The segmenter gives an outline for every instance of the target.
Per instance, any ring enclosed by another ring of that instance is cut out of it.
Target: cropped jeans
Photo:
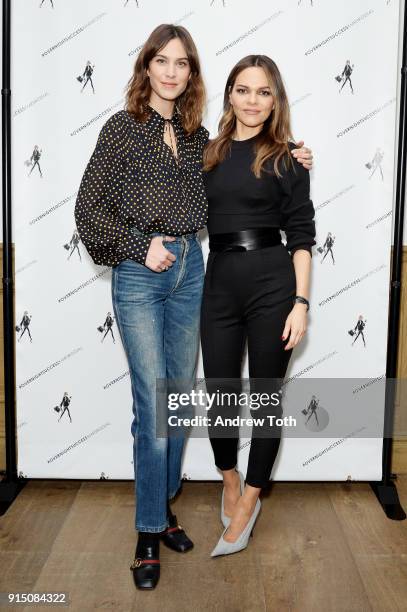
[[[185,437],[156,437],[156,379],[189,381],[189,391],[194,385],[199,344],[199,325],[204,273],[204,262],[199,236],[195,233],[175,237],[175,241],[163,241],[165,248],[176,256],[176,260],[168,270],[158,273],[139,263],[129,259],[124,260],[112,269],[112,299],[115,316],[129,366],[133,399],[131,432],[133,437],[133,457],[135,484],[135,528],[140,531],[157,532],[165,530],[168,525],[167,500],[175,496],[181,485],[181,466]],[[155,232],[150,236],[163,235]]]

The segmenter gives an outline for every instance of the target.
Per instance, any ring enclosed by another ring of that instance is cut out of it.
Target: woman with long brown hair
[[[202,250],[197,232],[206,225],[207,203],[202,174],[203,149],[208,139],[208,131],[201,124],[205,101],[205,92],[197,51],[189,32],[181,26],[164,24],[157,27],[148,38],[135,63],[133,75],[128,85],[125,108],[109,118],[102,128],[94,151],[83,176],[75,208],[76,223],[84,244],[95,263],[112,267],[112,299],[115,316],[129,365],[133,402],[133,420],[132,425],[136,507],[135,525],[138,535],[135,557],[131,567],[137,588],[151,589],[157,585],[160,573],[159,540],[177,552],[189,551],[193,545],[171,511],[169,503],[181,489],[181,466],[184,438],[176,436],[156,437],[156,382],[166,380],[168,392],[179,391],[176,381],[182,381],[189,389],[193,388],[199,343],[199,323],[204,273]],[[313,156],[306,148],[293,151],[308,165]]]
[[[273,60],[263,55],[250,55],[238,62],[227,79],[224,96],[224,108],[217,137],[204,150],[205,183],[208,203],[209,254],[202,300],[201,337],[206,386],[209,392],[221,391],[237,398],[241,387],[241,366],[244,344],[248,341],[250,393],[277,394],[294,346],[298,345],[306,331],[311,257],[311,248],[315,243],[314,207],[310,198],[309,171],[292,158],[293,145],[288,101],[280,71]],[[253,425],[245,488],[243,475],[236,470],[238,443],[238,428],[219,425],[230,412],[230,407],[215,403],[211,406],[209,433],[216,466],[222,471],[224,484],[221,506],[221,517],[225,528],[211,556],[237,552],[246,547],[260,509],[259,494],[267,486],[280,443],[280,427],[275,420],[282,415],[281,402],[270,401],[250,412],[259,420]],[[280,228],[286,232],[287,244],[281,242]]]

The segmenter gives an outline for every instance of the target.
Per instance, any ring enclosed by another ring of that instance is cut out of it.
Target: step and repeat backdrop
[[[311,394],[305,393],[297,414],[310,435],[284,438],[272,477],[276,480],[380,480],[383,438],[362,436],[352,426],[340,436],[311,436],[334,421],[340,408],[330,400],[328,379],[355,379],[354,391],[366,392],[359,379],[372,379],[384,414],[384,380],[386,363],[392,211],[396,145],[399,8],[397,0],[250,0],[14,0],[12,4],[12,151],[16,297],[18,472],[23,477],[133,479],[131,422],[133,417],[130,377],[116,323],[108,320],[113,311],[110,291],[111,269],[93,264],[75,227],[74,207],[80,181],[104,122],[124,106],[124,91],[137,56],[149,33],[160,23],[178,23],[190,30],[199,50],[209,99],[204,123],[214,137],[221,112],[224,84],[231,67],[241,58],[254,52],[271,56],[281,70],[289,96],[294,137],[305,142],[314,151],[315,167],[311,173],[311,194],[316,213],[317,241],[312,260],[311,306],[307,334],[292,355],[286,380],[317,379],[327,381],[327,390],[320,403],[329,419],[308,419]],[[186,479],[219,479],[208,438],[189,438],[183,460],[183,474]],[[245,470],[251,441],[244,437],[240,444],[239,467]],[[208,248],[205,230],[200,233],[206,260]],[[202,360],[199,354],[197,377],[203,378]],[[242,375],[249,371],[246,356]]]

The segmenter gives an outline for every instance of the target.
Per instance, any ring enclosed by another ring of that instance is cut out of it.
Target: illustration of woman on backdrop
[[[320,263],[322,264],[328,253],[332,254],[331,255],[333,264],[335,264],[335,261],[332,248],[335,241],[335,236],[332,236],[332,232],[328,232],[327,237],[324,243],[322,248],[322,252],[326,249],[324,256],[322,258]]]
[[[353,331],[357,333],[351,345],[352,346],[354,345],[359,336],[361,336],[364,344],[364,347],[366,347],[366,343],[364,335],[364,331],[366,324],[367,320],[363,319],[363,315],[359,315],[358,319]]]
[[[43,177],[41,169],[39,162],[42,153],[42,149],[39,149],[38,145],[34,145],[34,147],[30,160],[30,164],[32,164],[32,166],[28,175],[29,177],[37,165],[41,178]]]
[[[133,419],[132,424],[136,511],[135,524],[138,535],[134,561],[131,566],[135,585],[143,589],[154,589],[160,577],[159,542],[163,542],[174,551],[184,553],[194,545],[171,511],[170,503],[181,490],[181,463],[185,439],[181,437],[156,438],[155,429],[157,380],[166,380],[168,391],[174,392],[177,378],[188,382],[190,391],[194,386],[199,342],[200,311],[204,279],[204,262],[198,231],[205,226],[207,218],[207,201],[202,173],[203,152],[209,133],[201,124],[205,105],[205,91],[197,50],[189,32],[181,26],[163,24],[154,30],[139,53],[127,88],[125,108],[112,115],[102,127],[94,150],[83,175],[75,207],[75,219],[82,241],[96,264],[112,266],[112,299],[115,318],[129,366],[133,399]],[[301,147],[290,152],[307,165],[312,158],[311,151]]]
[[[339,91],[339,93],[340,93],[348,81],[350,86],[352,94],[354,94],[354,92],[351,77],[352,73],[354,69],[354,64],[351,65],[350,60],[347,60],[344,68],[341,75],[342,79],[341,80],[343,79],[343,83]]]
[[[95,65],[93,64],[88,60],[87,62],[82,76],[81,79],[85,81],[80,91],[82,93],[88,82],[90,82],[93,92],[94,94],[95,92],[94,86],[93,84],[92,75],[94,71]]]
[[[16,326],[16,331],[20,331],[22,328],[22,331],[18,339],[19,343],[21,339],[25,332],[27,332],[30,339],[30,342],[32,342],[32,338],[31,333],[29,327],[31,322],[32,316],[28,314],[28,311],[24,311],[24,313],[19,326]]]

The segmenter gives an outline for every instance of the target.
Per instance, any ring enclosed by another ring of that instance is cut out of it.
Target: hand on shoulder
[[[297,143],[288,142],[290,147],[292,156],[305,168],[310,171],[313,167],[313,157],[312,150],[308,148],[303,146],[305,141],[301,141]]]

